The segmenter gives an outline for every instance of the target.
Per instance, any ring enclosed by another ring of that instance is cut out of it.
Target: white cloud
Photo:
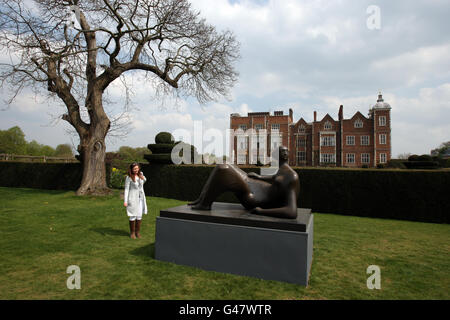
[[[37,112],[41,113],[47,111],[51,111],[44,98],[38,95],[30,93],[22,93],[16,97],[14,101],[10,107],[13,108],[22,113],[30,113]]]
[[[395,78],[397,82],[406,82],[406,85],[411,86],[419,84],[426,80],[430,79],[450,76],[450,44],[441,44],[443,45],[421,47],[409,52],[402,53],[396,56],[382,59],[373,62],[370,66],[371,71],[377,74]]]

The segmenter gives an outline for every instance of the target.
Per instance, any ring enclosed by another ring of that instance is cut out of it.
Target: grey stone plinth
[[[156,220],[155,258],[159,260],[196,267],[207,270],[247,276],[263,279],[280,281],[304,285],[308,284],[313,252],[313,216],[310,209],[298,209],[298,219],[281,219],[251,215],[239,204],[214,203],[211,211],[200,211],[192,210],[188,205],[163,210]],[[228,209],[229,216],[225,215]]]

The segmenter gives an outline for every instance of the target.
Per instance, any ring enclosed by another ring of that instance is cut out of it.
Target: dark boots
[[[135,231],[136,221],[136,220],[132,221],[129,221],[130,227],[130,236],[132,239],[136,239]]]
[[[142,220],[136,220],[135,234],[137,238],[141,238],[140,234],[139,231],[140,233],[140,228]]]
[[[130,227],[130,238],[134,239],[139,238],[141,238],[140,233],[140,228],[142,220],[135,220],[133,221],[129,221]]]

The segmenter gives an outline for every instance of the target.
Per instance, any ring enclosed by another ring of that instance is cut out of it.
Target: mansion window
[[[304,151],[297,151],[297,164],[298,162],[302,162],[306,161],[306,152]]]
[[[357,128],[363,128],[363,124],[362,120],[358,119],[354,122],[354,127]]]
[[[368,153],[362,153],[361,156],[361,161],[363,164],[367,164],[370,163],[370,154]]]
[[[321,146],[335,146],[335,137],[333,136],[325,136],[321,137]]]
[[[336,162],[335,158],[335,154],[320,153],[320,162],[323,163],[334,163]]]
[[[305,131],[305,127],[303,124],[299,126],[298,131],[300,133],[304,133]]]
[[[256,130],[262,130],[263,128],[263,124],[256,124],[255,127]]]
[[[386,144],[386,134],[380,134],[379,136],[379,140],[380,144]]]
[[[351,164],[355,163],[355,154],[351,153],[347,153],[349,154],[346,154],[346,161],[347,163],[351,163]]]
[[[247,125],[239,125],[239,129],[240,129],[244,131],[248,130],[247,129]]]
[[[272,124],[271,127],[272,130],[278,130],[279,132],[280,128],[280,124]]]
[[[347,136],[346,139],[346,144],[349,145],[355,145],[355,136]]]
[[[364,136],[361,136],[361,145],[369,145],[370,143],[370,136],[366,136],[368,135]]]
[[[386,126],[386,117],[384,116],[380,116],[379,119],[379,126]]]
[[[297,140],[297,147],[305,147],[306,145],[306,140],[304,138],[300,137],[298,137]]]
[[[386,153],[381,153],[380,156],[380,163],[386,163],[387,161],[387,157]]]
[[[328,120],[324,125],[324,129],[327,130],[331,130],[332,128],[332,126],[330,122]]]

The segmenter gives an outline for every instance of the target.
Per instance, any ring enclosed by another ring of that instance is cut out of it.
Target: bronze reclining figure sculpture
[[[250,213],[275,217],[295,219],[297,216],[297,203],[300,187],[298,174],[288,165],[288,151],[287,147],[281,146],[279,149],[279,168],[276,174],[269,176],[261,176],[253,172],[247,173],[234,165],[228,164],[221,164],[216,166],[211,173],[198,199],[188,204],[192,209],[201,210],[211,210],[211,206],[214,200],[221,194],[228,191],[232,191],[243,205]]]

